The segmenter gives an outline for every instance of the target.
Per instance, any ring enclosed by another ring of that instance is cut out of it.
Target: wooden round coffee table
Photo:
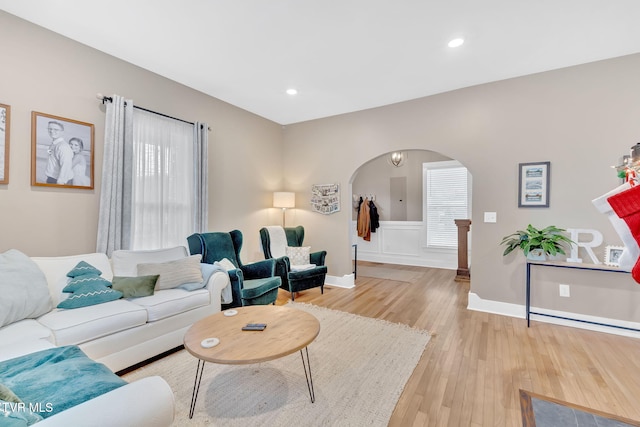
[[[280,358],[300,350],[311,402],[315,402],[315,397],[307,347],[319,334],[320,324],[317,318],[304,311],[284,306],[259,305],[236,308],[237,314],[233,316],[226,316],[224,312],[217,313],[193,324],[187,331],[184,338],[184,345],[187,351],[198,359],[198,364],[192,397],[189,418],[192,418],[203,372],[205,362],[224,364],[254,364]],[[262,331],[243,331],[242,327],[251,323],[263,323],[268,326]],[[219,338],[219,344],[210,348],[205,348],[200,344],[205,338]]]

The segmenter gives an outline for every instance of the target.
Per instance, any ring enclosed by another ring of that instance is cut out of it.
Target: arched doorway
[[[358,260],[449,269],[458,269],[457,235],[453,246],[436,242],[428,238],[426,219],[427,215],[425,191],[425,168],[429,165],[449,163],[459,163],[448,157],[437,152],[426,150],[401,150],[402,156],[400,163],[391,156],[395,153],[387,153],[370,160],[359,167],[352,176],[350,182],[352,207],[349,219],[350,243],[356,247]],[[369,239],[358,236],[357,224],[358,208],[362,204],[361,200],[373,203],[379,216],[379,228],[369,235]],[[455,219],[468,219],[471,215],[471,197],[472,185],[469,173],[465,172],[468,176],[468,203],[465,217]],[[455,230],[455,223],[451,220],[451,227]]]

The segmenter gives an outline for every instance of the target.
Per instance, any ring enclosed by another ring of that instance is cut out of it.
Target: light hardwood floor
[[[469,283],[454,282],[455,271],[372,263],[358,263],[370,267],[383,269],[386,278],[390,270],[396,269],[404,281],[366,277],[360,273],[352,290],[326,286],[323,296],[318,288],[298,293],[296,300],[364,316],[382,319],[430,331],[432,336],[419,363],[407,384],[390,421],[389,426],[522,426],[518,393],[520,388],[536,393],[627,418],[640,420],[640,340],[636,339],[533,321],[527,329],[526,320],[466,310]],[[281,291],[276,304],[285,304],[289,298],[289,292]]]

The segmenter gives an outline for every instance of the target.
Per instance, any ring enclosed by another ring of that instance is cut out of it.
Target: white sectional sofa
[[[104,279],[111,281],[114,276],[137,276],[137,264],[150,263],[162,263],[188,257],[185,247],[148,251],[115,251],[111,259],[99,253],[57,257],[31,257],[46,277],[53,309],[37,318],[23,319],[0,328],[0,361],[54,347],[76,345],[93,360],[102,363],[114,373],[181,345],[186,331],[195,321],[220,311],[222,295],[229,299],[230,291],[228,274],[223,271],[214,271],[203,288],[194,290],[175,289],[157,290],[153,295],[136,298],[122,299],[75,309],[55,309],[62,297],[62,290],[68,282],[66,274],[83,260],[100,270]],[[153,426],[170,425],[173,420],[173,394],[167,383],[158,376],[131,383],[47,418],[36,425],[83,425],[82,418],[90,415],[92,420],[103,420],[89,425],[110,425]]]

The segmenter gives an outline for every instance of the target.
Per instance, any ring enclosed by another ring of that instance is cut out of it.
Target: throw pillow
[[[288,246],[286,249],[287,256],[288,256],[292,265],[304,265],[310,263],[310,246],[298,247],[294,247]]]
[[[84,261],[80,261],[72,270],[67,273],[67,277],[73,278],[84,275],[94,275],[99,276],[103,273],[93,266],[88,263]]]
[[[186,283],[203,282],[203,277],[200,266],[201,255],[193,255],[188,257],[161,263],[146,263],[137,265],[137,272],[138,276],[153,275],[158,275],[160,276],[156,284],[155,290],[171,289]]]
[[[62,291],[68,293],[72,293],[76,291],[86,285],[93,284],[110,287],[112,283],[100,276],[90,274],[92,275],[83,275],[75,277],[69,281],[69,283],[64,287]]]
[[[223,258],[222,260],[214,262],[214,265],[220,266],[223,270],[227,271],[232,270],[237,268],[233,263],[233,262],[226,258]]]
[[[5,402],[21,403],[22,401],[10,388],[5,385],[1,383],[0,384],[0,400],[7,401]]]
[[[112,289],[122,292],[124,298],[135,298],[153,295],[156,283],[160,275],[148,275],[150,276],[126,277],[113,277],[112,284]]]
[[[87,283],[75,291],[66,299],[58,304],[57,308],[67,309],[71,309],[89,306],[103,303],[119,299],[123,296],[122,292],[111,289],[111,288],[99,283]]]
[[[44,274],[35,262],[22,252],[13,249],[0,254],[0,327],[25,319],[38,317],[50,311],[52,307],[52,303],[48,285]]]
[[[203,278],[202,282],[192,282],[183,284],[177,287],[188,291],[192,291],[198,289],[204,288],[207,284],[213,273],[220,270],[216,266],[211,264],[201,263],[200,266]]]

